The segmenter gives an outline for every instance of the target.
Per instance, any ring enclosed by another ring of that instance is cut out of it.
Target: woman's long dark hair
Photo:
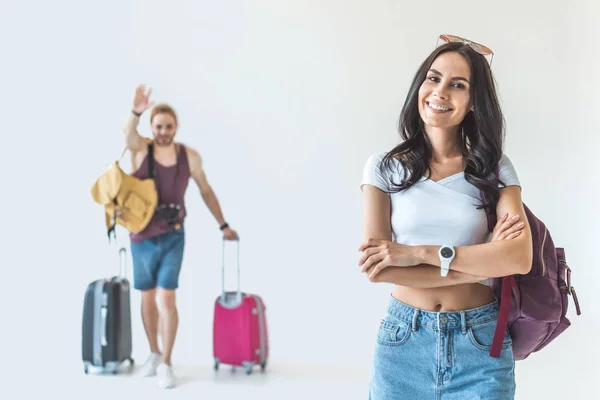
[[[484,56],[476,52],[468,45],[460,43],[449,43],[436,48],[422,64],[416,73],[400,115],[399,132],[403,142],[386,154],[380,168],[392,166],[392,158],[400,161],[404,171],[403,179],[400,183],[392,182],[392,191],[396,192],[408,189],[430,170],[430,162],[432,155],[432,146],[425,134],[423,122],[419,114],[418,99],[419,90],[434,60],[443,53],[453,51],[463,55],[469,64],[471,73],[470,96],[475,109],[467,114],[459,127],[462,154],[466,161],[466,166],[464,171],[466,180],[481,190],[483,202],[482,206],[493,212],[499,195],[498,185],[499,181],[497,167],[502,154],[504,135],[504,121],[496,91],[494,79],[488,63]]]

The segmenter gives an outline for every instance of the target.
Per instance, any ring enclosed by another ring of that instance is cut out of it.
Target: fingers
[[[375,253],[367,258],[365,262],[363,263],[361,268],[361,272],[365,272],[367,271],[376,264],[380,263],[385,257],[385,255],[381,253]]]
[[[363,242],[359,248],[359,251],[363,251],[368,248],[378,246],[382,244],[387,241],[380,239],[378,239],[370,238]]]
[[[239,235],[236,231],[230,230],[226,230],[223,235],[223,237],[225,240],[236,241],[234,240],[239,240]]]
[[[505,240],[508,240],[513,239],[517,237],[521,234],[522,231],[520,230],[515,232],[514,232],[506,236]]]
[[[517,215],[507,219],[507,214],[499,220],[494,229],[492,235],[494,240],[501,240],[507,236],[510,233],[514,232],[514,230],[509,230],[515,227],[515,224],[519,221],[520,217]],[[515,228],[517,229],[521,229],[523,225],[521,225],[521,228]]]
[[[362,256],[359,261],[359,265],[363,265],[369,257],[373,255],[374,254],[378,253],[380,249],[376,247],[372,247],[374,248],[369,248],[364,251]]]
[[[507,229],[496,234],[496,240],[502,240],[509,239],[507,238],[515,233],[520,232],[521,232],[524,226],[524,222],[518,222],[520,223],[514,225]]]
[[[146,102],[143,107],[144,111],[149,109],[153,107],[155,105],[155,101],[148,101],[146,98]]]
[[[505,214],[497,221],[496,226],[497,227],[505,221],[506,221],[507,217],[508,217],[508,213]]]
[[[148,109],[149,108],[152,106],[154,102],[149,100],[152,92],[152,88],[150,87],[145,94],[145,98],[147,105]]]
[[[375,253],[367,258],[366,259],[361,265],[361,272],[366,272],[376,264],[380,262],[385,256],[383,254],[379,253]]]
[[[520,217],[516,215],[510,218],[507,217],[507,214],[503,219],[499,220],[497,224],[496,223],[496,228],[499,232],[503,231],[507,229],[513,225],[518,221]]]
[[[387,244],[391,242],[387,240],[370,238],[363,242],[358,250],[364,252],[363,256],[360,258],[359,265],[361,268],[361,272],[366,272],[370,280],[373,280],[381,270],[388,266],[389,262],[388,251],[386,251]]]
[[[373,280],[379,272],[388,266],[387,259],[383,259],[383,260],[377,263],[367,277],[371,280]]]
[[[136,88],[135,92],[136,96],[138,96],[145,99],[147,104],[151,103],[148,101],[152,92],[152,88],[148,87],[144,84],[139,84]]]
[[[512,234],[518,232],[516,231],[520,232],[523,228],[524,226],[524,222],[519,222],[518,224],[514,225],[502,233],[507,237]]]
[[[223,236],[224,238],[224,239],[232,241],[237,240],[239,239],[239,235],[238,237],[237,233],[228,233]]]

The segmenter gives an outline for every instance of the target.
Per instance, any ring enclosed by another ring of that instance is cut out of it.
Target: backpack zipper
[[[540,251],[540,258],[542,262],[542,276],[546,276],[546,267],[544,255],[544,250],[546,241],[547,233],[547,229],[548,228],[544,227],[544,235]]]
[[[563,260],[559,260],[558,262],[559,264],[563,264],[565,266],[566,278],[566,286],[562,286],[561,289],[564,288],[566,289],[568,294],[571,295],[572,293],[573,288],[571,284],[571,270],[568,264]]]

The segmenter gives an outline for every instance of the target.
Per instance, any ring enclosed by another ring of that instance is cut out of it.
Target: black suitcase
[[[104,372],[117,373],[122,363],[127,360],[132,367],[134,363],[132,356],[132,337],[130,299],[130,284],[125,275],[125,258],[127,253],[125,248],[119,248],[120,275],[105,279],[100,279],[90,283],[85,292],[82,326],[82,357],[85,374],[89,371],[90,367]]]

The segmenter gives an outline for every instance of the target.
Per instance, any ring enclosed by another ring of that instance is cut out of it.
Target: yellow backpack
[[[153,216],[158,203],[158,195],[153,177],[154,175],[152,151],[152,145],[150,145],[148,158],[150,174],[149,179],[140,179],[124,172],[118,164],[127,149],[124,149],[120,159],[113,162],[105,172],[96,180],[91,189],[91,195],[95,202],[103,206],[105,210],[105,220],[109,238],[115,230],[116,224],[123,226],[130,232],[137,233],[145,229]]]

